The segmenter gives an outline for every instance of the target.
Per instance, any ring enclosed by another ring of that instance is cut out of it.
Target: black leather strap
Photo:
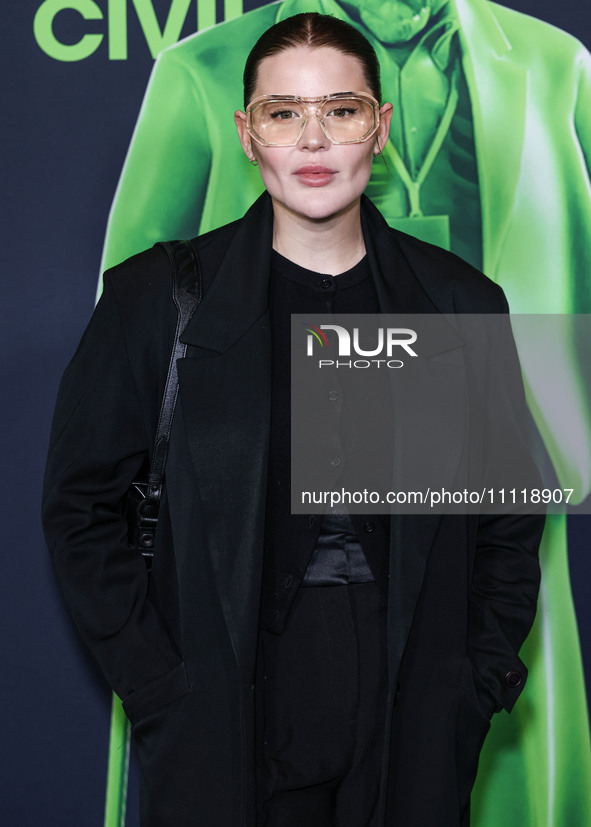
[[[178,377],[177,360],[183,358],[186,352],[186,345],[180,342],[180,336],[202,298],[203,289],[198,257],[190,241],[173,241],[159,243],[168,256],[172,279],[173,300],[177,308],[178,314],[175,336],[159,417],[145,498],[137,506],[138,528],[138,547],[148,564],[152,558],[160,503],[164,481],[166,460],[171,429],[178,391]]]

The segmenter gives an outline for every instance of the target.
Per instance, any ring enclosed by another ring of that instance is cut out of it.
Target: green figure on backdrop
[[[514,313],[589,313],[591,281],[591,56],[577,40],[545,23],[483,0],[411,0],[384,4],[377,0],[284,0],[199,33],[164,51],[156,62],[109,219],[103,265],[109,267],[162,239],[191,237],[241,217],[261,192],[261,177],[248,166],[237,139],[227,127],[241,103],[240,72],[252,44],[273,22],[304,11],[318,11],[345,19],[360,28],[375,48],[382,67],[384,99],[395,104],[389,143],[374,168],[367,193],[391,225],[454,251],[502,285]],[[526,646],[530,670],[528,690],[509,727],[505,713],[496,716],[481,757],[479,775],[471,802],[475,827],[584,826],[591,824],[591,756],[583,674],[568,574],[565,514],[548,518],[541,550],[543,576],[539,612]],[[547,398],[545,377],[534,371],[540,342],[518,343],[530,405],[561,485],[576,483],[589,493],[591,473],[591,402],[581,391],[582,369],[566,336],[560,360],[564,391],[579,419],[576,438],[554,426],[560,413]]]

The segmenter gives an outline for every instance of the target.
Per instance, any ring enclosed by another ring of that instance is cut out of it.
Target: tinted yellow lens
[[[257,135],[265,142],[270,144],[287,145],[294,144],[299,136],[305,116],[304,108],[302,104],[292,101],[266,101],[256,106],[251,113],[252,127]]]
[[[326,101],[321,108],[321,116],[328,136],[335,142],[353,142],[361,140],[374,128],[374,109],[370,102],[360,98],[343,98]]]

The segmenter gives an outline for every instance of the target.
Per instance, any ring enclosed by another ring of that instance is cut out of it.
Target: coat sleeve
[[[105,291],[78,348],[61,381],[53,423],[45,477],[42,513],[45,534],[65,600],[83,638],[97,659],[111,687],[122,698],[178,667],[182,659],[148,595],[148,577],[142,556],[126,542],[127,526],[121,511],[122,498],[148,455],[153,437],[142,413],[140,396],[128,354],[124,332],[113,288],[107,279]]]
[[[540,581],[538,551],[545,520],[544,507],[535,503],[526,507],[509,505],[508,498],[503,512],[482,514],[477,519],[475,553],[469,597],[468,651],[484,707],[490,714],[503,708],[510,711],[525,684],[527,670],[518,653],[533,624]],[[485,486],[498,492],[499,488],[531,491],[542,487],[529,447],[528,432],[531,422],[527,408],[518,358],[511,330],[506,301],[503,296],[503,314],[492,318],[498,331],[490,351],[487,373],[487,409],[485,413]]]
[[[211,154],[202,93],[197,74],[189,69],[175,51],[164,51],[155,63],[121,175],[109,218],[102,264],[103,270],[113,266],[164,238],[189,238],[197,235],[210,171]]]

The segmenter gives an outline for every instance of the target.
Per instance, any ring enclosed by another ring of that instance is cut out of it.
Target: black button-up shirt
[[[326,515],[292,515],[290,503],[291,447],[290,342],[291,314],[378,313],[378,302],[366,258],[349,270],[335,277],[307,270],[273,252],[270,290],[270,310],[273,346],[271,418],[265,553],[261,622],[262,627],[277,633],[281,632],[299,585],[331,585],[375,581],[385,590],[388,570],[389,519],[386,515],[373,516],[330,513]],[[344,377],[336,378],[334,382],[318,402],[318,432],[313,436],[321,444],[337,439],[327,472],[335,481],[346,483],[346,448],[354,442],[353,449],[363,452],[363,436],[348,440],[347,435],[356,425],[342,420]]]

